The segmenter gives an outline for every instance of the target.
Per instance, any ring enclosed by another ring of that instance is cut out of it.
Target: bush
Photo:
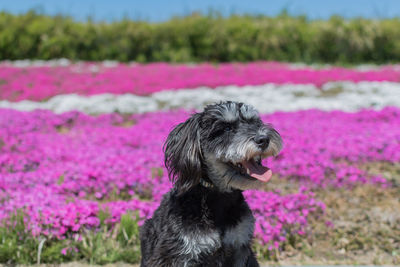
[[[256,16],[231,16],[226,18],[213,14],[207,16],[196,14],[185,17],[177,17],[162,23],[151,23],[126,19],[111,23],[78,22],[69,17],[61,16],[47,16],[32,11],[21,15],[14,15],[4,12],[0,13],[0,60],[68,58],[74,60],[99,60],[112,59],[122,61],[152,62],[156,61],[179,62],[198,62],[207,61],[218,62],[268,60],[332,63],[391,62],[400,60],[400,18],[376,20],[358,18],[349,20],[334,15],[328,20],[309,20],[303,16],[292,17],[284,13],[276,17]]]

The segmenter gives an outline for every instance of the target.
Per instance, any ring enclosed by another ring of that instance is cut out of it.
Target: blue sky
[[[353,17],[360,16],[370,18],[382,18],[400,16],[400,0],[282,0],[249,0],[246,2],[242,0],[167,0],[163,1],[159,0],[0,0],[0,10],[7,11],[14,13],[23,13],[30,9],[35,8],[47,14],[55,15],[60,13],[70,15],[79,20],[85,20],[88,16],[92,17],[95,21],[102,20],[109,21],[118,20],[125,16],[131,18],[151,21],[156,22],[168,20],[172,16],[189,14],[194,11],[199,11],[206,12],[210,9],[216,10],[227,16],[232,13],[241,14],[245,13],[256,14],[275,15],[285,8],[292,14],[307,14],[311,19],[327,18],[333,14],[337,14],[347,17]]]

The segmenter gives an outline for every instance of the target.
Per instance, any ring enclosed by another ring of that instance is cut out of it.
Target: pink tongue
[[[272,175],[272,171],[267,167],[257,164],[253,161],[252,160],[250,161],[246,161],[242,162],[242,165],[249,170],[249,175],[254,178],[264,182],[268,182],[271,179]]]

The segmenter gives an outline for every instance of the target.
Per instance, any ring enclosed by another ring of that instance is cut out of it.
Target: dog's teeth
[[[262,160],[261,157],[262,156],[257,156],[253,158],[254,162],[258,164],[259,165],[261,165]]]

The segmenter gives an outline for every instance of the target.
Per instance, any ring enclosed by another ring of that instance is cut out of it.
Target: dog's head
[[[269,168],[261,164],[262,159],[271,156],[276,156],[282,148],[282,141],[278,132],[269,125],[262,122],[256,110],[251,106],[242,103],[232,102],[223,102],[221,103],[207,106],[203,112],[192,115],[187,121],[178,125],[169,135],[165,144],[165,164],[169,172],[169,176],[174,182],[179,193],[185,192],[199,183],[203,179],[211,183],[218,189],[225,192],[234,189],[257,189],[271,178],[272,173]]]

